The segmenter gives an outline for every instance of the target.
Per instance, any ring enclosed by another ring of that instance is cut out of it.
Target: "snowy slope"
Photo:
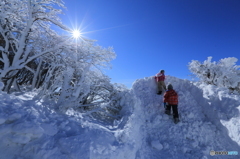
[[[229,94],[227,90],[203,85],[195,85],[189,81],[168,76],[165,83],[171,83],[179,95],[179,103],[180,123],[174,124],[169,116],[164,114],[162,102],[162,96],[156,95],[156,85],[152,77],[136,80],[132,89],[123,93],[121,101],[123,108],[121,113],[123,117],[119,120],[114,121],[112,125],[106,124],[91,120],[70,109],[66,114],[56,111],[50,101],[39,101],[32,98],[33,94],[27,94],[15,96],[1,92],[0,95],[1,100],[0,105],[0,159],[7,159],[80,159],[84,158],[105,159],[136,159],[183,158],[203,158],[201,159],[213,158],[209,154],[210,150],[221,151],[236,151],[240,152],[240,122],[239,117],[240,101],[239,96],[233,94]],[[214,158],[239,158],[239,156],[214,156]]]

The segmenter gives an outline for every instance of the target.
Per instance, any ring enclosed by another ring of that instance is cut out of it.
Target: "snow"
[[[122,97],[120,102],[122,106],[121,115],[121,119],[113,121],[111,124],[89,119],[72,109],[68,109],[66,113],[57,110],[54,104],[49,101],[38,100],[36,92],[13,94],[7,94],[1,91],[0,96],[0,158],[7,159],[70,159],[88,158],[101,159],[153,159],[166,158],[181,159],[179,158],[190,159],[194,158],[203,159],[211,159],[210,151],[236,151],[240,152],[240,98],[238,94],[229,93],[228,89],[216,87],[189,81],[170,76],[166,76],[166,84],[171,83],[179,95],[179,103],[178,107],[180,116],[180,123],[174,124],[171,117],[164,113],[163,101],[162,96],[156,94],[156,85],[153,77],[148,77],[136,80],[131,89],[122,93]],[[239,158],[239,155],[226,156],[217,154],[214,158]],[[0,83],[1,89],[4,85]]]

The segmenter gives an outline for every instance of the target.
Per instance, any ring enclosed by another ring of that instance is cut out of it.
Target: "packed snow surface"
[[[71,108],[65,113],[57,110],[53,103],[49,101],[43,101],[36,98],[37,95],[32,93],[18,94],[7,94],[4,92],[0,92],[0,159],[99,159],[165,159],[169,158],[176,159],[211,159],[210,151],[235,151],[240,152],[240,101],[239,94],[229,93],[227,89],[222,89],[207,85],[199,84],[169,76],[166,79],[166,84],[171,83],[179,96],[179,103],[178,108],[180,116],[180,123],[174,124],[171,116],[164,114],[163,99],[162,95],[156,95],[156,84],[153,77],[149,77],[135,81],[131,89],[122,94],[121,103],[122,107],[121,114],[122,118],[114,121],[110,124],[91,119],[86,117]],[[227,155],[215,155],[214,158],[240,158],[239,155],[225,156]]]

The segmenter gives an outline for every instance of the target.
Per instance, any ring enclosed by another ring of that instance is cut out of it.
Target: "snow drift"
[[[240,124],[239,119],[240,101],[239,96],[233,94],[229,94],[227,89],[221,89],[206,85],[199,84],[169,76],[167,76],[166,83],[171,83],[179,95],[179,105],[180,123],[174,124],[170,116],[164,114],[164,109],[162,103],[162,96],[156,95],[156,85],[153,78],[149,77],[135,81],[131,90],[122,93],[122,97],[120,102],[122,107],[121,114],[122,118],[110,124],[87,118],[73,109],[69,109],[66,114],[57,111],[50,102],[33,99],[33,95],[29,93],[21,95],[10,95],[3,92],[0,93],[1,102],[0,113],[0,158],[7,159],[70,159],[88,158],[101,159],[125,159],[132,159],[136,158],[140,159],[179,158],[189,159],[196,158],[206,159],[211,158],[210,153],[211,150],[220,151],[236,151],[240,152]],[[226,158],[226,156],[215,156],[215,158]],[[236,158],[239,156],[227,156],[227,158]]]

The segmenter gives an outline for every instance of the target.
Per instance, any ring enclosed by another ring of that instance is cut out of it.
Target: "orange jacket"
[[[176,90],[171,89],[173,90],[167,90],[164,95],[164,103],[167,103],[171,105],[178,105],[178,94],[174,91]]]

